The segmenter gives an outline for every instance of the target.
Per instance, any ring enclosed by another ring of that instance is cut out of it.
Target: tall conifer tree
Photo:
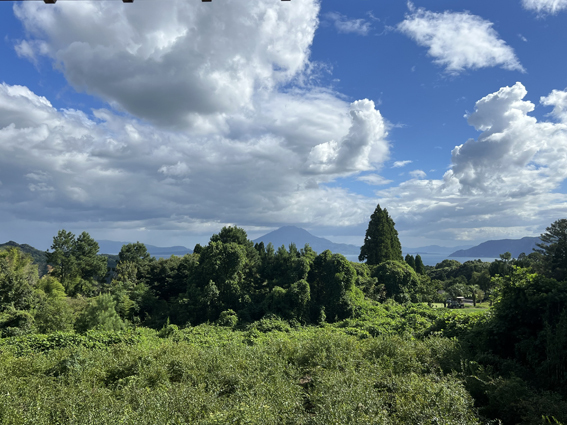
[[[383,211],[378,204],[375,210],[371,217],[366,233],[364,245],[361,248],[361,252],[359,256],[359,261],[365,261],[370,265],[376,265],[388,260],[403,261],[401,245],[398,238],[398,233],[395,229],[395,224],[385,208]]]
[[[421,257],[418,253],[415,258],[415,266],[414,270],[419,274],[425,274],[425,267]]]
[[[409,254],[407,254],[405,258],[405,262],[409,265],[415,270],[416,266],[416,264],[415,260],[413,256]]]

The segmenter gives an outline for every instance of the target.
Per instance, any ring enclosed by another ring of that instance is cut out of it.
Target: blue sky
[[[204,242],[224,225],[242,225],[253,239],[283,225],[297,225],[334,241],[361,244],[371,214],[377,203],[391,211],[404,246],[475,244],[489,239],[516,238],[541,234],[550,223],[567,215],[567,54],[567,0],[393,2],[321,0],[249,0],[217,0],[209,3],[181,0],[137,0],[132,4],[62,0],[53,6],[37,2],[0,2],[0,216],[0,241],[13,240],[46,249],[57,230],[87,231],[97,239],[144,242],[156,245],[192,245]]]

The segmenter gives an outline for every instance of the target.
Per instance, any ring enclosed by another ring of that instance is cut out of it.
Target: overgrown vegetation
[[[274,247],[251,243],[242,229],[228,226],[192,255],[157,260],[150,257],[142,243],[124,245],[114,268],[105,268],[96,243],[86,232],[78,237],[60,230],[48,255],[53,271],[40,279],[32,259],[13,246],[0,254],[0,423],[171,423],[302,423],[467,424],[486,423],[525,424],[567,422],[567,284],[562,278],[565,267],[565,223],[561,219],[550,227],[540,251],[513,259],[506,253],[495,263],[444,261],[434,267],[424,266],[420,258],[396,256],[373,264],[348,262],[343,256],[326,251],[318,255],[309,247]],[[460,296],[470,297],[474,303],[488,302],[493,307],[474,313],[431,307],[433,303]],[[396,247],[391,230],[387,232],[387,246]],[[380,231],[370,238],[381,250]]]

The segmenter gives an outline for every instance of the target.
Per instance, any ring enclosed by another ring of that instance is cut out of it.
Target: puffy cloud
[[[565,123],[567,123],[567,91],[553,90],[549,96],[545,97],[541,97],[540,102],[541,103],[546,106],[553,106],[554,108],[551,114],[556,119]]]
[[[410,160],[405,160],[403,161],[395,161],[392,166],[392,168],[397,168],[404,167],[404,166],[409,164],[413,162]]]
[[[467,116],[468,122],[481,132],[477,140],[471,139],[453,149],[452,154],[452,165],[441,180],[431,179],[409,180],[396,187],[380,191],[381,202],[388,206],[397,222],[407,235],[435,238],[480,239],[495,239],[499,237],[516,237],[540,233],[542,224],[546,225],[567,214],[567,196],[556,190],[567,177],[567,123],[540,121],[528,114],[535,108],[531,102],[524,100],[527,92],[521,82],[509,87],[505,87],[477,101],[474,112]],[[550,96],[542,98],[542,103],[551,106],[563,105],[563,92],[554,91]]]
[[[363,19],[351,19],[339,13],[335,12],[329,12],[324,16],[332,22],[339,33],[353,33],[364,36],[369,34],[372,27],[370,23]]]
[[[333,140],[319,144],[312,148],[308,158],[308,170],[314,173],[328,173],[337,174],[350,173],[374,169],[375,165],[384,161],[388,158],[389,146],[385,138],[387,134],[386,125],[379,111],[375,110],[375,105],[373,101],[366,99],[357,101],[351,104],[350,113],[352,124],[347,135],[339,142]]]
[[[493,28],[493,23],[466,12],[461,13],[449,12],[437,13],[428,11],[422,8],[416,10],[412,9],[412,13],[402,22],[397,26],[398,30],[415,40],[419,45],[429,48],[428,53],[438,65],[444,66],[448,73],[457,74],[467,69],[474,69],[498,66],[510,70],[524,71],[512,48],[504,42]]]
[[[13,9],[30,37],[17,45],[18,55],[34,59],[42,55],[50,58],[74,88],[99,96],[115,106],[154,123],[201,129],[206,132],[224,126],[225,115],[254,108],[253,98],[289,82],[305,68],[308,62],[309,50],[317,24],[319,2],[311,0],[293,4],[268,0],[256,0],[245,7],[237,0],[208,4],[176,0],[160,4],[141,2],[134,7],[110,2],[70,3],[62,7],[46,8],[34,2],[24,2]]]
[[[567,8],[567,0],[522,0],[523,7],[529,10],[533,10],[539,13],[544,13],[555,14],[562,10]]]

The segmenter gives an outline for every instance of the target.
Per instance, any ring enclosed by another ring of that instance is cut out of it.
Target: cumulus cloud
[[[567,9],[567,0],[522,0],[522,4],[525,9],[530,10],[536,11],[538,13],[555,14],[562,10]]]
[[[319,2],[311,0],[294,5],[268,0],[256,0],[245,7],[237,0],[227,0],[204,7],[198,2],[170,1],[156,9],[155,3],[141,2],[133,7],[112,2],[70,3],[62,7],[46,8],[34,2],[24,2],[13,9],[27,31],[28,37],[15,47],[19,55],[34,60],[41,56],[49,58],[75,89],[101,97],[116,107],[157,124],[196,128],[206,131],[224,126],[225,114],[254,109],[253,98],[289,82],[306,67],[317,21]]]
[[[412,8],[412,13],[408,15],[404,21],[398,24],[397,29],[428,49],[428,53],[438,65],[445,67],[446,71],[451,74],[457,74],[467,69],[474,69],[499,66],[505,69],[525,72],[523,68],[511,47],[504,42],[493,28],[493,23],[466,12],[459,13],[446,11],[442,13],[436,13],[420,8],[416,10]]]
[[[567,123],[563,121],[556,123],[538,120],[528,114],[535,108],[534,103],[524,100],[527,92],[521,82],[509,87],[505,87],[477,101],[473,112],[467,116],[468,122],[481,132],[477,140],[471,139],[453,149],[451,160],[451,167],[441,179],[423,179],[406,181],[396,187],[377,192],[399,225],[408,229],[407,233],[431,238],[490,239],[528,235],[541,232],[541,222],[548,224],[559,218],[563,218],[567,210],[567,196],[556,190],[567,177]],[[557,107],[565,104],[563,93],[555,91],[549,96],[542,98],[542,104]]]
[[[392,166],[392,168],[397,168],[404,167],[404,166],[409,164],[413,162],[410,160],[404,160],[402,161],[395,161]]]
[[[333,23],[336,29],[340,33],[352,33],[365,36],[368,35],[372,27],[370,23],[363,19],[351,19],[339,13],[335,12],[329,12],[324,16],[328,19]]]
[[[371,101],[359,101],[349,105],[337,99],[327,109],[320,110],[318,100],[330,94],[312,94],[301,101],[299,95],[279,95],[282,99],[289,96],[288,103],[303,103],[303,109],[288,112],[286,119],[313,131],[299,143],[279,128],[288,126],[274,118],[272,122],[264,122],[265,115],[230,118],[230,138],[220,133],[204,136],[198,131],[175,131],[162,129],[104,110],[96,110],[90,115],[74,110],[57,110],[45,98],[36,95],[24,87],[1,84],[0,89],[0,179],[4,183],[0,188],[0,216],[5,220],[16,217],[32,221],[85,222],[107,223],[112,226],[167,230],[207,229],[227,223],[260,226],[271,226],[287,223],[307,223],[349,225],[362,222],[373,201],[340,188],[329,188],[319,184],[371,167],[387,153],[383,120]],[[331,131],[341,144],[336,157],[324,163],[327,169],[310,170],[308,164],[312,149],[328,142],[329,122],[339,123]],[[303,114],[310,103],[306,99],[312,99],[312,113]]]
[[[549,114],[561,122],[567,123],[567,91],[553,90],[549,95],[545,97],[541,97],[540,103],[546,106],[553,106],[553,111]]]
[[[358,172],[374,169],[375,165],[384,161],[388,158],[389,146],[385,138],[387,134],[386,125],[379,111],[375,110],[375,105],[373,101],[366,99],[351,103],[350,113],[352,124],[347,135],[339,142],[333,140],[319,144],[312,148],[307,161],[308,171],[316,173],[329,173],[338,174]]]

